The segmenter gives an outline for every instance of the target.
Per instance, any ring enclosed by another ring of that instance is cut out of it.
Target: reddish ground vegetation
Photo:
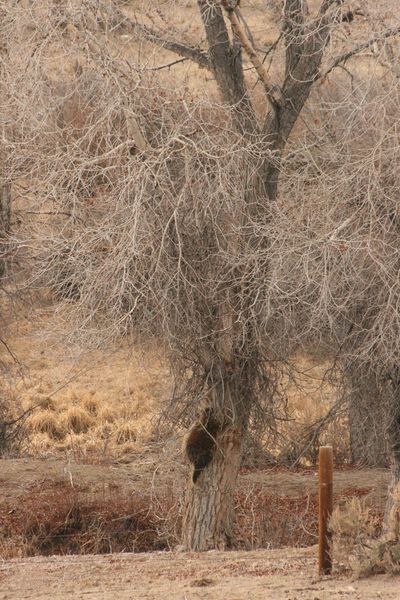
[[[85,490],[75,487],[46,482],[43,484],[31,486],[26,494],[15,503],[4,503],[0,508],[0,551],[4,557],[64,554],[96,554],[120,552],[139,552],[169,549],[171,544],[176,544],[176,540],[168,528],[166,521],[169,511],[168,498],[163,499],[164,518],[156,514],[154,503],[147,497],[122,494],[117,488],[114,495],[90,497]]]
[[[250,493],[239,492],[237,497],[236,510],[236,534],[238,542],[237,547],[243,549],[294,547],[306,547],[317,543],[318,535],[318,497],[316,493],[302,495],[298,497],[280,496],[266,494],[261,487],[254,487]],[[334,505],[340,505],[346,500],[353,497],[362,498],[370,492],[371,488],[358,488],[354,487],[342,491],[334,496]],[[371,507],[370,512],[371,523],[376,534],[380,532],[383,516],[383,510],[379,507]]]
[[[89,494],[86,486],[50,481],[31,484],[22,496],[8,500],[0,506],[0,553],[4,558],[43,555],[91,554],[123,552],[148,552],[174,548],[179,542],[181,519],[180,507],[174,503],[172,491],[166,488],[158,496],[124,491],[117,487],[104,493]],[[309,546],[316,543],[318,522],[317,495],[309,493],[294,497],[272,495],[255,483],[249,490],[240,489],[236,497],[235,514],[236,518],[235,531],[238,549],[277,548],[288,546]],[[368,487],[358,488],[354,487],[341,491],[335,498],[336,505],[351,497],[363,497],[371,491]],[[370,513],[377,531],[380,527],[382,512],[380,508],[373,508]]]

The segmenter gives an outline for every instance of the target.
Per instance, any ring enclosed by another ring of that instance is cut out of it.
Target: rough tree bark
[[[357,369],[351,373],[349,380],[351,388],[349,404],[349,421],[350,451],[352,463],[356,465],[362,465],[372,467],[382,467],[387,466],[387,448],[385,430],[385,408],[382,396],[382,391],[379,387],[373,369],[368,368]]]
[[[0,278],[4,275],[6,270],[6,266],[5,253],[6,253],[5,240],[10,231],[11,223],[11,186],[7,183],[0,184]]]
[[[240,358],[228,339],[220,339],[216,351],[225,357],[218,362],[214,361],[207,374],[209,381],[209,393],[199,419],[191,428],[186,438],[186,453],[193,466],[186,492],[183,526],[183,542],[185,547],[198,551],[214,548],[226,548],[231,546],[233,538],[233,500],[241,459],[244,436],[247,429],[252,402],[255,391],[253,365]]]
[[[233,508],[232,499],[234,495],[241,459],[243,432],[240,428],[231,427],[215,436],[215,450],[211,461],[195,482],[189,482],[185,503],[183,530],[183,544],[188,548],[198,551],[202,551],[214,548],[225,549],[231,546],[233,539]]]
[[[391,461],[391,480],[389,486],[388,498],[385,510],[384,523],[384,536],[390,539],[400,541],[400,370],[396,368],[390,376],[391,392],[391,400],[388,412],[388,437]]]

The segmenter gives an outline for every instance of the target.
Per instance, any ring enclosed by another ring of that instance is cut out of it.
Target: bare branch
[[[344,63],[352,57],[367,49],[371,47],[376,43],[388,38],[396,36],[400,34],[400,27],[395,27],[389,29],[381,34],[373,36],[368,40],[360,44],[354,48],[342,54],[335,58],[331,64],[324,72],[317,77],[324,80],[329,73],[334,69]]]
[[[149,67],[144,70],[149,71],[157,71],[165,69],[168,69],[175,65],[180,64],[190,59],[186,58],[182,58],[171,62],[161,65],[154,67]]]
[[[141,36],[148,41],[156,45],[164,48],[176,54],[197,64],[203,68],[211,69],[210,61],[206,52],[198,48],[180,43],[174,40],[170,40],[160,33],[142,24],[133,21],[124,15],[121,24],[128,31]]]

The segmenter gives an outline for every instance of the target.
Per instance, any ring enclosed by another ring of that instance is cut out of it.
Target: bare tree
[[[307,132],[303,158],[298,143],[295,161],[303,167],[290,177],[282,177],[282,193],[288,194],[294,187],[297,197],[297,204],[279,204],[280,215],[276,221],[274,272],[271,276],[270,300],[282,316],[292,314],[292,337],[305,345],[320,340],[330,348],[331,355],[341,366],[344,378],[350,380],[357,393],[353,397],[355,405],[350,409],[356,413],[361,426],[352,423],[353,435],[362,434],[362,423],[377,420],[373,427],[381,431],[381,447],[390,449],[393,469],[387,513],[400,509],[392,504],[399,481],[399,389],[398,366],[400,355],[399,335],[400,331],[399,310],[400,292],[398,247],[400,238],[398,204],[399,186],[399,146],[397,132],[399,120],[399,83],[395,72],[382,68],[374,55],[365,58],[370,77],[348,65],[347,70],[335,83],[328,96],[324,90],[314,115],[324,123],[323,133],[316,128]],[[364,442],[364,457],[370,452],[375,436],[371,430]],[[281,284],[290,272],[290,278],[285,287]]]
[[[33,266],[25,285],[49,285],[69,302],[75,330],[105,340],[125,332],[139,344],[158,340],[170,358],[177,380],[175,404],[183,422],[197,417],[187,433],[186,453],[193,466],[186,494],[183,538],[186,547],[197,550],[228,546],[232,541],[233,497],[245,432],[256,418],[273,419],[280,361],[290,353],[292,324],[304,323],[294,340],[315,339],[315,323],[304,308],[311,300],[321,307],[317,290],[325,290],[320,257],[316,258],[310,232],[301,220],[307,211],[320,207],[320,189],[317,185],[296,212],[288,194],[298,194],[299,177],[292,175],[278,197],[279,175],[294,162],[286,145],[313,87],[322,76],[372,45],[369,39],[322,65],[334,26],[343,27],[343,3],[325,0],[311,13],[305,0],[286,0],[275,39],[268,49],[259,48],[237,1],[198,0],[197,6],[206,41],[191,42],[187,33],[175,30],[161,11],[144,11],[140,20],[109,2],[70,3],[65,7],[50,1],[21,10],[11,6],[4,25],[13,37],[7,67],[11,73],[8,114],[15,116],[17,126],[6,132],[7,149],[14,178],[21,186],[29,180],[29,194],[34,201],[23,209],[33,218],[24,220],[18,233],[20,251]],[[165,70],[182,64],[183,59],[206,71],[216,83],[223,102],[211,100],[186,88],[167,86]],[[142,49],[146,43],[180,56],[160,65],[144,64],[120,50],[121,40]],[[328,232],[334,241],[348,223],[336,220]],[[278,79],[272,79],[267,63],[276,56]],[[253,85],[262,86],[263,96],[256,107]],[[316,263],[313,278],[302,268],[314,259]],[[345,331],[349,318],[341,313],[338,327]],[[321,338],[330,334],[326,321],[321,320]],[[316,165],[315,156],[307,154],[307,165]],[[300,265],[296,262],[306,248],[309,253]],[[61,65],[51,62],[56,47]],[[26,29],[35,33],[26,41]]]
[[[293,128],[314,83],[318,77],[324,49],[329,39],[332,24],[339,18],[335,2],[323,1],[317,15],[308,18],[307,4],[299,0],[285,1],[281,36],[285,48],[284,75],[280,86],[272,81],[254,45],[254,40],[236,2],[222,2],[199,0],[198,5],[207,41],[208,65],[217,83],[225,103],[233,108],[235,128],[247,139],[256,138],[269,155],[256,167],[250,189],[245,194],[238,221],[242,226],[242,233],[234,240],[226,240],[226,251],[236,258],[232,277],[234,285],[228,287],[217,302],[208,295],[209,308],[215,315],[209,324],[210,345],[200,362],[204,379],[208,383],[206,406],[196,426],[190,431],[187,443],[188,453],[195,466],[194,485],[188,489],[184,526],[184,541],[189,548],[202,549],[229,544],[231,539],[231,499],[239,467],[243,435],[248,425],[255,399],[260,392],[256,377],[265,356],[265,342],[259,333],[259,310],[254,288],[260,281],[259,274],[267,271],[269,265],[259,261],[268,242],[256,230],[264,225],[270,211],[266,203],[276,200],[280,158]],[[243,70],[243,51],[247,56],[264,88],[267,115],[262,121],[258,120],[251,100]],[[254,265],[241,266],[240,258],[245,248],[254,252]],[[163,44],[164,37],[160,35],[155,42]],[[198,463],[203,472],[197,476]],[[206,457],[202,450],[207,445]],[[229,36],[228,23],[232,29]]]

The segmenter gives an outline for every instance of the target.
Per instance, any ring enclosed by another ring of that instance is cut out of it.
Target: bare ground
[[[153,483],[154,475],[160,463],[159,453],[149,453],[138,457],[127,464],[116,463],[104,464],[85,464],[68,460],[54,459],[34,459],[28,458],[0,460],[0,502],[14,500],[25,494],[33,485],[46,481],[57,483],[68,483],[90,489],[93,494],[118,487],[129,493],[139,489],[144,489]],[[240,473],[239,479],[239,489],[247,489],[257,484],[268,494],[278,497],[296,497],[317,492],[317,472],[312,469],[298,471],[268,469]],[[389,477],[389,469],[347,469],[334,471],[334,491],[338,494],[347,490],[365,489],[368,502],[379,508],[383,508],[386,500]],[[162,473],[157,472],[157,480],[163,484],[178,480],[183,465],[166,463],[167,469]]]
[[[0,565],[0,600],[51,598],[55,600],[64,598],[118,600],[154,599],[189,600],[195,599],[232,600],[315,600],[358,599],[362,600],[393,599],[400,598],[400,577],[377,576],[364,580],[353,581],[347,578],[317,578],[316,573],[316,547],[305,549],[288,549],[271,551],[186,553],[120,554],[104,556],[79,556],[21,559],[6,561]]]

